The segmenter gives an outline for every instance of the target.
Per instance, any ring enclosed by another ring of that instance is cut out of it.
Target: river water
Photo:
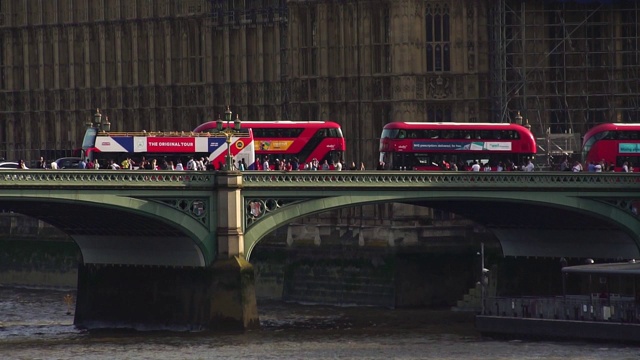
[[[112,331],[90,332],[76,330],[73,326],[73,303],[65,303],[65,295],[75,295],[72,291],[7,288],[0,287],[0,359],[276,359],[563,359],[640,359],[640,347],[601,343],[498,340],[483,338],[474,331],[471,314],[422,309],[402,310],[354,307],[337,307],[281,303],[259,303],[261,329],[240,334],[226,334],[170,332],[119,332]]]

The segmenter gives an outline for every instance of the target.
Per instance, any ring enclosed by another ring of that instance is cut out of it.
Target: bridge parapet
[[[214,188],[216,174],[212,172],[176,171],[118,170],[30,170],[0,170],[0,188],[13,187],[37,186],[41,185],[48,186],[52,185],[64,187],[85,187],[116,188],[120,187],[135,188],[165,187],[176,188]]]
[[[516,187],[529,186],[540,188],[574,187],[583,190],[593,189],[600,190],[604,188],[627,190],[632,186],[640,185],[640,176],[633,173],[582,173],[560,172],[416,172],[406,171],[301,171],[291,172],[258,171],[243,172],[243,188],[272,188],[287,187],[316,188],[323,185],[329,185],[344,188],[374,187],[396,185],[406,188],[427,186],[468,188],[512,186]],[[75,187],[79,186],[110,187],[130,187],[215,188],[217,172],[171,171],[119,170],[17,170],[0,170],[0,187],[50,185]]]
[[[394,171],[345,171],[341,172],[333,171],[308,171],[290,172],[253,171],[243,173],[243,188],[271,188],[288,187],[313,188],[324,185],[338,186],[342,188],[381,187],[388,187],[394,185],[404,188],[432,186],[446,188],[513,187],[529,187],[533,190],[543,188],[575,188],[581,190],[593,189],[600,191],[604,188],[612,189],[629,190],[629,186],[637,186],[640,182],[640,176],[632,173],[583,173],[561,172],[420,172]]]

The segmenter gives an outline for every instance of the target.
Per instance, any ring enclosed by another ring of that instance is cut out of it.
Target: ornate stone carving
[[[467,63],[469,71],[475,71],[475,58],[476,54],[475,49],[475,19],[474,4],[468,4],[467,13],[467,33],[466,35],[468,40],[467,43]]]
[[[321,79],[319,82],[319,88],[320,86],[319,93],[319,100],[323,102],[329,101],[328,100],[328,92],[327,79]]]
[[[44,109],[46,108],[45,101],[45,97],[43,92],[42,91],[38,91],[38,92],[33,94],[33,103],[34,107],[31,107],[35,110]]]
[[[607,203],[612,205],[627,212],[628,213],[633,215],[637,217],[640,217],[639,210],[636,206],[637,200],[621,199],[607,199],[602,202]]]
[[[140,106],[139,93],[138,89],[133,89],[133,107],[135,108],[139,108]]]
[[[156,107],[156,93],[153,88],[150,88],[144,92],[148,93],[147,94],[149,100],[148,101],[149,107],[154,108]],[[194,98],[193,96],[192,99]]]
[[[165,100],[166,106],[170,107],[173,106],[173,91],[170,91],[170,89],[165,89],[167,90],[165,93]]]
[[[436,76],[438,77],[433,77],[429,79],[429,88],[428,92],[430,96],[434,99],[442,99],[446,98],[451,95],[450,82],[449,78],[444,78],[440,75]]]
[[[257,85],[259,86],[254,87],[256,88],[256,99],[255,99],[258,104],[265,104],[265,88],[266,84],[265,83],[261,83]]]
[[[253,225],[257,221],[267,214],[274,212],[288,205],[298,202],[303,199],[280,199],[269,198],[265,199],[245,199],[245,229],[247,229]]]
[[[474,103],[470,103],[468,106],[468,117],[469,115],[468,121],[471,122],[477,122],[477,115],[476,106]]]
[[[455,78],[455,97],[459,99],[460,99],[464,97],[464,84],[465,78],[462,76],[460,76]]]
[[[77,109],[78,99],[78,90],[73,89],[69,89],[68,92],[69,103],[69,107],[72,111],[73,110]]]
[[[416,80],[415,78],[416,84],[416,99],[419,100],[423,100],[425,96],[424,94],[425,78],[422,76],[416,76]]]
[[[115,90],[115,94],[117,107],[121,109],[122,107],[123,109],[123,93],[122,88],[118,88],[116,89]]]

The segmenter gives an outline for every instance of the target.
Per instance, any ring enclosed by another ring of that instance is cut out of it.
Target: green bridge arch
[[[206,267],[216,260],[215,221],[210,218],[216,214],[215,205],[211,191],[215,177],[211,174],[192,176],[178,175],[164,176],[151,173],[117,172],[45,171],[0,171],[0,209],[26,215],[53,225],[71,237],[79,246],[84,262],[95,264],[180,266]],[[193,213],[190,208],[196,203],[204,206],[203,215]]]
[[[481,212],[480,205],[490,203],[506,203],[560,210],[564,212],[578,214],[585,219],[585,228],[589,224],[587,218],[621,232],[632,242],[636,254],[640,248],[640,220],[632,213],[627,200],[632,199],[640,200],[637,176],[620,179],[619,174],[611,174],[607,177],[599,177],[592,174],[523,173],[497,174],[450,173],[442,174],[416,175],[383,173],[377,172],[355,178],[350,175],[341,176],[312,174],[307,176],[316,177],[314,186],[295,175],[284,174],[266,179],[254,174],[245,175],[245,211],[250,212],[250,204],[259,201],[265,214],[257,219],[248,218],[244,241],[247,260],[261,239],[273,230],[294,220],[321,212],[359,205],[394,202],[432,205],[468,204],[470,209],[462,215],[485,225],[474,216],[473,205]],[[320,180],[338,185],[330,189],[317,187]],[[289,186],[295,187],[298,197],[293,197],[283,190]],[[275,209],[269,209],[269,203],[276,204]],[[370,176],[370,181],[362,181],[365,176]],[[411,176],[419,177],[410,181]],[[394,186],[401,189],[391,190]],[[253,189],[259,187],[260,192]]]
[[[631,202],[640,200],[640,178],[637,174],[595,173],[452,172],[332,171],[264,172],[256,171],[236,172],[83,171],[0,171],[0,205],[7,210],[23,213],[53,224],[73,237],[91,262],[206,267],[219,259],[242,255],[248,260],[257,243],[271,231],[296,219],[325,211],[365,204],[401,202],[440,208],[462,215],[483,225],[501,227],[491,222],[511,211],[489,213],[466,205],[514,208],[515,204],[523,204],[522,208],[533,208],[556,211],[560,215],[570,214],[575,220],[573,226],[578,229],[580,217],[588,217],[608,230],[620,231],[637,254],[640,242],[640,222],[632,210]],[[126,222],[124,227],[111,218],[116,218]],[[107,242],[113,245],[109,250],[102,246]],[[131,232],[137,233],[135,239],[129,236]]]

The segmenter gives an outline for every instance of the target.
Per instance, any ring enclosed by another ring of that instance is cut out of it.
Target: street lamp
[[[241,121],[238,114],[234,122],[234,126],[235,127],[231,128],[230,124],[232,116],[232,112],[228,106],[224,114],[225,114],[226,128],[223,128],[223,122],[219,116],[216,122],[216,127],[218,132],[224,134],[226,139],[227,148],[226,165],[226,170],[229,171],[233,170],[234,163],[233,158],[231,154],[231,140],[232,136],[240,132],[241,126]]]
[[[485,268],[485,259],[484,244],[485,243],[481,242],[481,249],[480,253],[481,259],[481,280],[480,278],[481,284],[481,314],[484,315],[486,310],[487,287],[488,283],[489,270]]]
[[[96,109],[96,112],[93,116],[93,125],[98,129],[100,129],[100,127],[102,120],[102,115],[100,112],[100,108]]]
[[[99,133],[101,131],[104,132],[109,132],[111,124],[108,119],[108,116],[106,116],[100,113],[100,109],[98,108],[97,107],[96,111],[93,116],[93,123],[89,120],[86,124],[88,128],[95,127]]]
[[[522,125],[523,118],[521,114],[520,115],[520,111],[518,111],[516,117],[515,115],[516,124]]]

